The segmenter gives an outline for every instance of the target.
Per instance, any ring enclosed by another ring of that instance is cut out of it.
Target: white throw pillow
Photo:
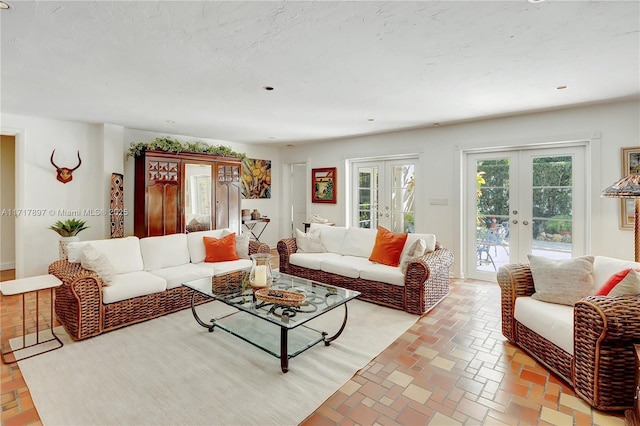
[[[316,229],[314,230],[310,230],[307,234],[297,229],[296,230],[296,237],[297,253],[322,253],[326,252],[321,240],[320,235],[320,231]]]
[[[249,234],[243,232],[240,236],[236,235],[236,252],[237,256],[241,259],[250,259],[249,252],[249,243],[250,239]],[[222,236],[224,237],[232,233],[225,229]]]
[[[83,268],[97,273],[107,286],[110,284],[113,278],[114,273],[114,269],[105,254],[104,254],[90,244],[86,244],[83,248],[81,255],[80,262]]]
[[[401,265],[400,265],[402,273],[405,274],[408,267],[408,263],[414,258],[424,255],[427,248],[427,242],[423,239],[418,239],[411,244],[406,252],[402,255],[401,260]]]
[[[608,296],[614,296],[635,295],[640,294],[640,275],[635,269],[631,269],[623,279],[609,292]]]
[[[594,293],[593,264],[595,256],[586,256],[565,260],[557,260],[528,254],[535,292],[531,297],[537,300],[572,306],[579,300]]]

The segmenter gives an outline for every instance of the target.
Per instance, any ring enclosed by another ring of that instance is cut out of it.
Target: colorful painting
[[[640,147],[634,147],[622,148],[622,169],[623,167],[622,177],[634,174],[640,174]],[[635,222],[635,199],[631,198],[624,198],[620,200],[621,204],[621,218],[620,229],[626,229],[633,230]]]
[[[267,160],[244,158],[242,162],[242,173],[241,177],[242,187],[242,193],[245,198],[252,199],[271,198],[271,161]]]
[[[317,169],[312,169],[312,203],[336,203],[336,174],[337,176],[336,168],[321,168]]]

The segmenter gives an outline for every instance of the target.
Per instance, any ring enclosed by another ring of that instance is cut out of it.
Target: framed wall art
[[[640,146],[622,148],[622,177],[634,174],[640,174]],[[634,217],[635,213],[634,208],[634,203],[635,199],[631,198],[621,198],[621,229],[634,229]]]
[[[312,203],[336,203],[337,178],[337,169],[335,168],[322,168],[312,169]]]
[[[242,161],[242,169],[241,180],[243,197],[249,199],[266,199],[271,198],[271,160],[256,159],[244,158]]]

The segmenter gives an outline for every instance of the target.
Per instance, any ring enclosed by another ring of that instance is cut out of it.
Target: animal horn
[[[78,163],[78,165],[74,168],[70,170],[73,171],[74,171],[80,167],[81,163],[81,158],[78,150],[77,154],[79,162]]]
[[[53,159],[55,151],[55,148],[52,152],[50,159],[51,164],[57,169],[55,170],[59,170],[60,168],[54,163]]]

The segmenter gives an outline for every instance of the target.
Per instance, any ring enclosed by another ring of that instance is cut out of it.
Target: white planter
[[[79,237],[77,236],[74,236],[70,237],[60,237],[59,244],[59,252],[60,260],[64,260],[68,259],[68,246],[70,243],[79,241]]]

